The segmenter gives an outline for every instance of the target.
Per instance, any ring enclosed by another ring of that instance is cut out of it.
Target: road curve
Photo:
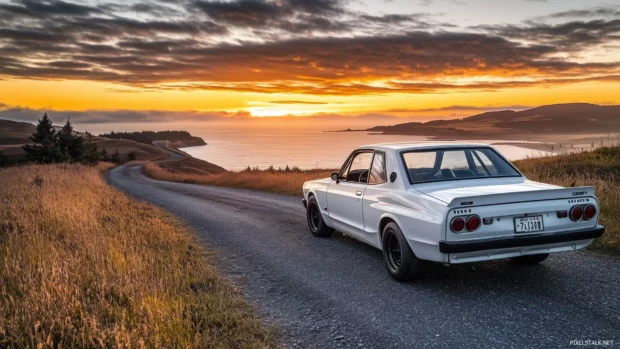
[[[288,196],[243,190],[156,181],[144,176],[139,165],[126,165],[114,169],[106,175],[109,182],[130,195],[153,203],[180,217],[215,251],[222,273],[243,289],[246,296],[269,322],[276,324],[281,330],[285,347],[312,348],[402,348],[427,347],[529,348],[568,347],[571,340],[613,340],[620,344],[620,259],[602,256],[589,252],[577,252],[554,255],[540,266],[522,266],[506,261],[499,261],[447,267],[439,265],[433,267],[428,277],[420,282],[401,284],[392,280],[385,271],[380,252],[346,236],[338,235],[330,239],[313,238],[307,229],[304,210],[299,199]]]
[[[185,158],[187,157],[181,154],[181,153],[170,150],[167,146],[169,142],[167,141],[153,141],[152,144],[156,147],[167,153],[170,157],[164,161],[173,161],[180,160]]]

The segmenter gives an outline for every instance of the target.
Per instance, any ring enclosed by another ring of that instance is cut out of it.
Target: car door
[[[384,212],[382,209],[378,209],[374,204],[378,204],[385,200],[386,193],[390,191],[390,184],[388,183],[386,165],[385,153],[380,151],[375,151],[373,160],[369,176],[368,184],[364,192],[363,201],[364,228],[366,239],[373,245],[379,247],[381,246],[379,239],[378,229],[380,221]]]
[[[362,150],[354,153],[349,158],[347,163],[339,173],[339,180],[330,184],[327,195],[328,208],[330,219],[334,228],[354,235],[365,240],[362,206],[363,195],[367,185],[368,177],[373,155],[371,150]]]

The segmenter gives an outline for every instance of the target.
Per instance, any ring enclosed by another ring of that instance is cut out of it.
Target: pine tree
[[[53,126],[52,122],[48,117],[46,113],[41,120],[40,119],[36,127],[36,131],[30,136],[30,140],[35,144],[31,145],[26,145],[22,147],[26,153],[28,160],[40,163],[53,163],[61,161],[62,157],[58,147],[57,141],[58,135]]]
[[[100,159],[103,161],[108,161],[110,160],[107,153],[106,149],[102,149]]]
[[[84,143],[83,139],[79,134],[75,133],[69,119],[63,127],[59,133],[58,138],[58,145],[61,156],[63,161],[76,162],[81,162],[84,154]]]
[[[117,164],[121,162],[120,155],[118,150],[116,150],[113,154],[110,159],[110,161]]]
[[[100,160],[100,156],[97,145],[95,143],[89,142],[84,142],[84,150],[81,161],[82,163],[91,165],[96,163]]]
[[[130,151],[127,156],[127,160],[130,161],[135,161],[137,157],[136,153],[132,151]]]

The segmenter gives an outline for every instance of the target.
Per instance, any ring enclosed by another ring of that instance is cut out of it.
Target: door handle
[[[357,191],[356,194],[357,196],[361,196],[362,195],[362,191]]]

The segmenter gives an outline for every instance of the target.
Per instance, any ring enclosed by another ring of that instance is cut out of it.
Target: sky
[[[421,120],[462,117],[491,110],[528,108],[546,104],[581,102],[604,104],[620,104],[620,1],[530,0],[181,0],[68,1],[0,0],[0,118],[34,121],[43,113],[74,118],[81,123],[121,122],[242,120],[270,117],[313,117],[319,120],[348,117],[352,120],[407,118]]]

